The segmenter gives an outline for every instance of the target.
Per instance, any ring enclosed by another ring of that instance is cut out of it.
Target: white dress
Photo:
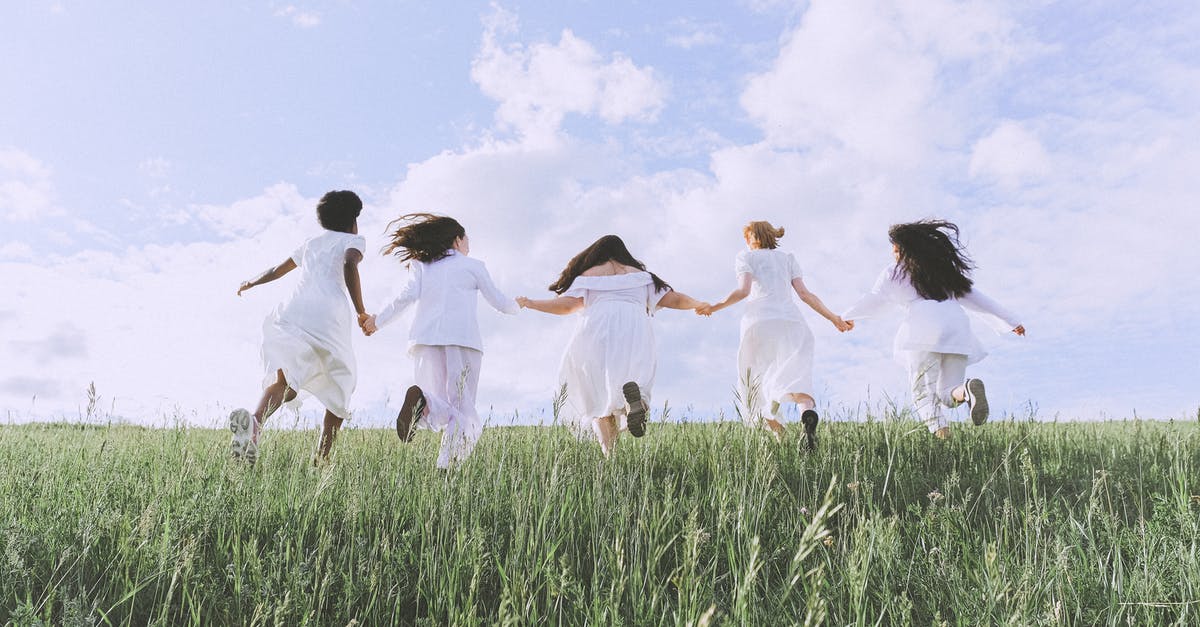
[[[282,370],[289,387],[311,393],[333,414],[344,419],[350,418],[349,401],[356,384],[356,365],[351,340],[351,332],[355,325],[344,278],[344,260],[347,249],[365,250],[365,239],[361,236],[335,231],[327,231],[306,241],[291,257],[299,269],[300,279],[291,297],[266,318],[263,328],[262,358],[265,370],[264,386],[275,383],[277,371]]]
[[[738,276],[749,274],[752,280],[741,322],[741,338],[738,354],[738,386],[742,418],[749,424],[756,426],[771,402],[782,402],[789,393],[802,393],[812,395],[812,382],[814,342],[812,333],[795,301],[792,279],[803,277],[799,264],[791,253],[776,249],[744,250],[736,256],[735,271]]]
[[[582,438],[592,434],[592,420],[613,414],[623,424],[628,410],[622,390],[624,384],[631,381],[638,384],[643,398],[648,404],[656,369],[656,350],[651,318],[660,301],[669,292],[656,290],[649,272],[636,272],[621,275],[577,277],[563,296],[583,298],[584,305],[578,325],[566,348],[561,364],[559,382],[563,397],[559,420]]]
[[[1020,324],[1018,317],[975,288],[961,297],[938,301],[926,299],[919,294],[908,277],[896,275],[894,266],[889,266],[881,272],[870,292],[865,295],[841,317],[848,320],[877,317],[899,310],[904,315],[894,342],[894,355],[900,363],[907,365],[913,360],[914,354],[931,353],[965,355],[969,364],[976,363],[988,354],[972,330],[964,308],[983,314],[986,321],[997,330],[1003,332],[1011,331]]]

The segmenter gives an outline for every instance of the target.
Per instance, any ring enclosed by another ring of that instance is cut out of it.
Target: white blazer
[[[512,315],[520,311],[516,301],[504,295],[495,285],[483,262],[451,250],[448,257],[429,263],[412,260],[411,265],[411,277],[397,298],[385,307],[376,317],[376,326],[383,327],[416,302],[416,311],[409,335],[409,346],[422,345],[438,346],[455,345],[482,351],[482,342],[477,319],[477,293],[481,293],[489,304],[499,312]]]
[[[929,352],[967,355],[968,363],[974,363],[986,356],[987,352],[973,333],[964,308],[982,314],[985,320],[997,331],[1010,331],[1021,324],[1018,317],[975,288],[962,296],[941,301],[928,300],[920,296],[907,276],[894,276],[894,266],[889,266],[880,273],[871,291],[865,295],[842,316],[846,320],[878,317],[899,309],[903,314],[903,319],[894,342],[895,357],[904,364],[909,352]]]

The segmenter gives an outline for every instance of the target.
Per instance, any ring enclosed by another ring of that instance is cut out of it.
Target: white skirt
[[[586,309],[567,347],[562,360],[559,379],[561,408],[558,419],[580,437],[593,437],[592,420],[608,416],[617,416],[623,427],[628,408],[622,390],[624,384],[631,381],[638,384],[643,398],[648,404],[656,368],[656,353],[653,329],[645,307],[626,303],[608,302],[594,304]]]
[[[738,354],[738,388],[743,421],[755,425],[768,413],[771,402],[782,402],[787,394],[798,393],[812,395],[812,383],[814,340],[811,330],[804,321],[776,320],[754,322],[743,331]]]
[[[289,388],[312,394],[329,412],[342,419],[350,419],[349,401],[356,385],[356,365],[348,331],[343,337],[316,335],[273,315],[268,317],[263,326],[262,358],[264,367],[264,387],[276,383],[277,371],[282,370]],[[292,404],[293,408],[301,402],[298,397]]]

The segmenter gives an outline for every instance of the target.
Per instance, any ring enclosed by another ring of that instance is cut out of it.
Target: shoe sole
[[[803,412],[801,416],[801,421],[804,428],[806,440],[806,446],[809,451],[816,450],[816,432],[819,421],[819,415],[815,411],[810,409]]]
[[[256,444],[253,440],[253,417],[246,409],[237,409],[230,414],[229,421],[231,436],[230,450],[232,459],[242,461],[252,465],[256,462],[258,453]]]
[[[970,414],[972,422],[977,426],[984,424],[988,420],[989,414],[989,407],[983,382],[978,379],[972,379],[967,382],[966,387],[968,394],[968,398],[972,401],[970,405]]]
[[[399,438],[402,442],[410,442],[413,438],[415,429],[413,429],[426,405],[426,401],[422,391],[418,386],[414,385],[407,390],[402,407],[396,418],[396,431]]]
[[[642,400],[639,386],[634,382],[627,382],[622,389],[624,397],[630,408],[627,418],[627,427],[630,434],[635,437],[641,437],[645,434],[646,420],[646,409],[645,404]]]

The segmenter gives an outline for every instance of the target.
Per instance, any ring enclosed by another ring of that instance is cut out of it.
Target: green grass
[[[1014,422],[956,428],[952,441],[938,442],[912,422],[824,425],[820,450],[812,455],[735,424],[651,425],[645,439],[623,438],[615,459],[605,464],[594,444],[577,442],[559,428],[488,429],[469,464],[448,476],[432,471],[436,440],[428,432],[406,447],[387,431],[348,430],[337,444],[335,465],[319,471],[309,466],[314,433],[269,432],[258,468],[246,469],[226,461],[226,432],[41,425],[0,427],[0,621],[21,624],[423,624],[794,624],[1200,624],[1200,425],[1173,423],[1046,424]]]

